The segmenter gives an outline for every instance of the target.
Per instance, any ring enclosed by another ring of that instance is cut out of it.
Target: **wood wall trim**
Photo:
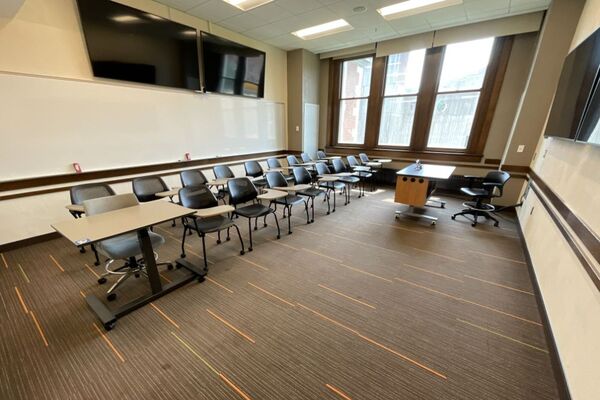
[[[240,161],[244,161],[250,159],[255,159],[260,161],[272,156],[286,155],[292,152],[287,150],[281,150],[272,152],[254,153],[243,155],[223,157],[172,163],[158,164],[109,170],[85,172],[80,174],[68,174],[11,181],[0,182],[0,193],[3,191],[18,190],[11,188],[16,185],[19,189],[34,189],[38,187],[49,185],[57,185],[76,182],[79,184],[86,181],[102,179],[110,179],[102,183],[113,184],[127,182],[132,180],[131,175],[137,175],[155,172],[165,172],[160,175],[173,175],[191,167],[215,164],[220,164],[237,165]],[[72,185],[37,190],[29,190],[25,192],[6,194],[8,195],[0,195],[0,201],[35,196],[71,190]],[[123,176],[128,176],[127,178],[113,179]],[[12,187],[8,189],[5,187]],[[162,168],[158,167],[166,166]]]
[[[425,160],[475,162],[476,163],[480,162],[483,156],[475,154],[456,153],[452,153],[429,151],[423,151],[419,152],[407,150],[377,148],[366,151],[360,147],[346,146],[330,146],[326,148],[326,152],[332,155],[354,155],[363,151],[375,157],[382,158],[389,158],[395,160],[411,160],[420,159]]]
[[[542,296],[541,291],[533,265],[531,257],[519,219],[517,219],[517,227],[522,249],[523,249],[530,279],[531,280],[538,310],[541,317],[544,333],[549,352],[553,373],[557,386],[559,397],[562,400],[571,400],[571,398],[566,378],[559,354],[555,339],[552,330],[545,304]]]
[[[267,157],[287,154],[289,150],[279,150],[266,152],[245,154],[241,155],[212,158],[188,161],[181,161],[166,163],[121,168],[115,169],[92,171],[77,174],[73,173],[29,178],[0,182],[0,192],[25,189],[76,182],[119,177],[133,175],[144,174],[169,170],[177,170],[175,173],[188,168],[198,166],[221,163],[230,163],[250,159],[263,158]]]
[[[501,163],[501,159],[497,159],[485,158],[484,160],[484,164],[493,165],[500,165]]]

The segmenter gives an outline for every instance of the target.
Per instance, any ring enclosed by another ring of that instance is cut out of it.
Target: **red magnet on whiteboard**
[[[74,169],[76,173],[81,173],[82,171],[81,167],[79,163],[74,163],[72,164]]]
[[[185,157],[184,155],[186,161],[191,161],[191,158],[190,153],[185,153]]]

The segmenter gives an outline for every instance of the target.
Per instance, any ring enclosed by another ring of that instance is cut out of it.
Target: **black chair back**
[[[256,188],[249,178],[243,177],[238,178],[230,179],[227,183],[229,194],[229,200],[230,204],[235,205],[245,203],[250,201],[254,199],[258,196],[258,192]]]
[[[299,164],[301,164],[300,163],[296,157],[297,156],[292,155],[288,155],[286,158],[289,165],[289,166],[293,166]]]
[[[218,206],[218,201],[210,189],[204,185],[197,185],[195,186],[188,186],[179,190],[178,195],[182,206],[193,209],[203,209]]]
[[[231,178],[235,177],[232,171],[228,166],[224,165],[217,165],[213,167],[213,172],[215,176],[216,179]]]
[[[360,166],[360,164],[354,155],[350,155],[346,157],[347,159],[348,165],[351,167]]]
[[[361,161],[361,162],[366,163],[368,163],[370,161],[369,158],[366,153],[359,153],[359,157]]]
[[[317,158],[323,160],[324,158],[325,160],[327,156],[325,152],[320,150],[318,151],[317,152]]]
[[[303,162],[304,163],[308,163],[313,161],[312,157],[307,153],[301,153],[301,158]]]
[[[346,166],[344,163],[342,159],[333,159],[332,161],[332,165],[335,173],[339,173],[346,172]]]
[[[157,200],[161,198],[154,194],[161,192],[170,190],[169,188],[161,177],[140,177],[142,178],[137,178],[132,181],[132,185],[133,191],[137,198],[139,202],[147,202]]]
[[[277,171],[272,171],[274,172],[267,172],[266,175],[267,186],[270,188],[279,187],[284,187],[288,186],[288,185],[287,181],[282,173]]]
[[[497,171],[492,171],[485,175],[483,182],[484,187],[486,187],[486,183],[491,184],[490,193],[494,193],[493,192],[494,187],[498,188],[499,192],[498,197],[503,195],[503,188],[507,181],[511,178],[510,174],[504,171],[499,170]]]
[[[199,186],[204,185],[208,182],[205,176],[200,170],[185,170],[180,172],[180,176],[181,182],[183,187],[192,186]]]
[[[312,182],[312,178],[310,174],[306,168],[304,167],[294,167],[293,170],[293,174],[297,185],[304,184],[311,184]]]
[[[267,160],[267,164],[269,168],[281,168],[282,166],[280,162],[277,158],[268,158]]]
[[[244,162],[244,169],[245,167],[246,176],[257,177],[261,177],[264,173],[263,169],[262,167],[258,161],[252,160],[254,161],[248,161]]]
[[[326,165],[328,164],[322,163],[320,162],[315,165],[316,170],[318,175],[323,175],[330,174],[331,172],[330,168]]]
[[[101,183],[93,183],[89,184],[84,184],[71,187],[70,192],[71,204],[82,204],[86,200],[110,196],[114,196],[116,194],[113,190],[109,185]]]

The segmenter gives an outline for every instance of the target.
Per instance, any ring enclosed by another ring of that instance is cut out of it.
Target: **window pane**
[[[342,92],[341,97],[344,98],[367,97],[369,96],[373,58],[369,57],[367,58],[357,59],[343,62],[342,71]]]
[[[428,142],[428,147],[445,148],[466,149],[479,99],[480,92],[470,92],[472,93],[439,94],[436,99],[435,108],[432,120]]]
[[[489,38],[453,44],[447,46],[445,52],[440,83],[438,91],[443,92],[465,90],[481,89],[490,57],[494,41],[494,38]]]
[[[391,55],[388,58],[386,71],[385,96],[408,94],[417,94],[419,90],[425,57],[425,49],[421,49],[403,53]]]
[[[338,140],[339,143],[360,144],[364,143],[366,119],[368,103],[368,99],[357,99],[353,100],[341,100],[340,105]]]
[[[417,96],[407,96],[403,97],[385,98],[383,102],[382,113],[379,136],[379,145],[408,146],[410,142],[416,106]]]

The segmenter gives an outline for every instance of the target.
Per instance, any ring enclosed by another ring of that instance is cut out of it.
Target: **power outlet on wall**
[[[522,153],[524,151],[525,147],[525,145],[519,145],[517,149],[517,153]]]

